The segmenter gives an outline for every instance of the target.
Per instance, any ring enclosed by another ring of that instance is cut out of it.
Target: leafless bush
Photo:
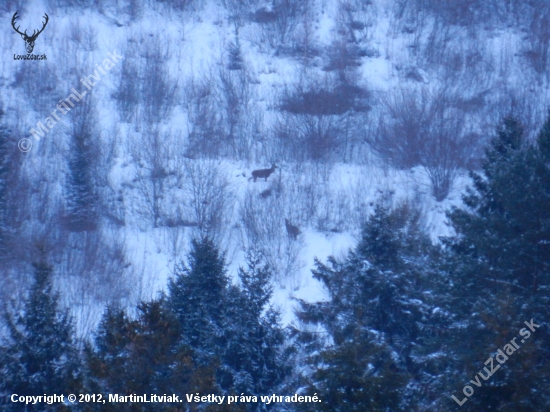
[[[138,123],[138,130],[143,124],[150,125],[165,121],[176,104],[178,85],[177,80],[171,78],[167,64],[171,56],[169,49],[164,45],[168,42],[164,39],[143,37],[139,34],[130,38],[122,55],[129,56],[122,60],[117,91],[113,95],[123,122],[137,122],[138,119],[143,121]]]
[[[446,197],[460,169],[468,166],[475,152],[475,135],[470,132],[463,112],[453,107],[451,98],[442,91],[432,92],[424,88],[417,92],[413,90],[402,90],[385,101],[385,113],[381,118],[380,133],[371,139],[372,148],[397,168],[423,167],[431,180],[433,194],[439,202]]]
[[[60,287],[65,302],[78,318],[80,336],[86,336],[95,327],[97,320],[97,307],[112,304],[125,305],[133,283],[128,271],[129,263],[126,258],[126,252],[119,234],[107,234],[100,231],[74,233],[67,236],[62,253],[54,258],[58,262],[55,266],[56,282]]]
[[[95,2],[94,0],[56,0],[53,2],[57,7],[78,8],[86,8],[93,7]]]
[[[251,106],[253,94],[252,81],[246,69],[230,71],[222,68],[217,74],[210,74],[198,79],[191,79],[184,88],[185,109],[187,113],[188,127],[188,144],[186,155],[193,158],[199,156],[215,157],[222,155],[249,159],[256,141],[261,122],[261,112]]]
[[[334,157],[334,153],[338,151],[339,145],[340,120],[335,116],[314,116],[302,114],[294,115],[286,113],[282,113],[276,126],[276,132],[281,142],[285,148],[285,155],[299,161],[310,159],[315,160],[327,160]]]
[[[153,227],[157,227],[163,224],[165,213],[165,198],[167,189],[174,183],[170,181],[171,177],[175,181],[175,171],[171,166],[170,159],[174,156],[174,151],[171,140],[166,133],[162,133],[157,126],[143,133],[141,142],[131,147],[132,156],[135,162],[135,166],[136,174],[134,180],[135,185],[138,190],[143,203],[142,211],[152,220]]]
[[[48,61],[43,61],[45,64],[37,66],[23,65],[18,65],[15,74],[15,84],[22,90],[25,100],[32,110],[41,114],[45,107],[55,107],[58,103],[58,96],[63,93],[66,97],[66,89],[60,90],[60,83],[57,74],[56,64]]]
[[[123,122],[131,122],[137,119],[137,108],[139,103],[140,91],[140,82],[138,81],[140,75],[137,63],[134,58],[124,58],[121,64],[118,87],[113,96],[116,102],[118,111]],[[124,54],[128,56],[136,56],[138,49],[136,44],[132,42],[128,44]]]
[[[165,232],[165,236],[164,243],[168,246],[170,255],[174,260],[179,259],[183,256],[185,246],[186,242],[186,228],[181,226],[175,226],[171,227],[167,227]]]
[[[292,205],[290,209],[285,209],[286,216],[291,216],[303,226],[308,226],[325,233],[353,231],[361,227],[369,210],[366,199],[375,194],[378,183],[373,181],[372,171],[364,167],[347,165],[341,171],[338,165],[313,163],[303,163],[298,167],[286,172],[282,180],[282,192],[285,199]]]
[[[154,0],[160,3],[164,4],[171,8],[175,10],[182,11],[187,11],[199,6],[201,2],[200,0]]]
[[[291,212],[285,209],[285,201],[282,197],[272,196],[264,199],[260,197],[253,191],[248,191],[240,208],[240,220],[244,229],[243,240],[245,249],[252,247],[259,249],[275,272],[275,280],[281,282],[291,280],[300,268],[302,264],[299,259],[299,253],[302,247],[301,243],[287,236],[284,217],[289,216],[293,219]],[[292,221],[297,224],[297,219]]]
[[[287,91],[283,97],[280,107],[281,115],[276,128],[276,132],[286,148],[288,156],[301,161],[309,159],[316,160],[326,160],[335,158],[343,153],[342,148],[347,144],[348,128],[355,122],[357,113],[363,113],[369,109],[367,102],[369,94],[365,89],[354,85],[346,84],[341,84],[334,87],[313,86],[306,88],[298,86],[293,91]]]
[[[252,143],[250,133],[254,118],[251,114],[251,104],[252,92],[251,79],[246,71],[247,70],[231,71],[221,69],[219,74],[218,99],[218,105],[222,112],[222,120],[225,130],[225,140],[230,149],[229,155],[240,157],[250,152]]]
[[[223,240],[227,234],[227,230],[232,216],[232,192],[227,177],[227,173],[216,160],[209,160],[187,160],[183,163],[184,189],[184,201],[186,217],[184,221],[196,222],[196,226],[201,235],[206,236],[217,241]]]
[[[550,28],[548,24],[550,17],[550,6],[546,3],[535,8],[531,14],[531,21],[529,27],[527,42],[528,42],[528,48],[525,53],[532,66],[537,73],[541,74],[545,73],[548,80],[549,76],[547,71],[550,61],[549,46],[550,48]]]
[[[245,19],[252,14],[258,2],[255,0],[222,0],[222,3],[226,10],[229,14],[231,20],[240,26],[244,24]]]
[[[308,31],[308,24],[311,17],[310,10],[312,6],[311,1],[307,0],[274,0],[270,6],[257,9],[251,17],[258,25],[258,32],[255,36],[259,39],[259,44],[267,44],[271,48],[283,53],[295,55],[296,54],[303,55],[311,52],[315,53],[308,38],[307,33],[303,32],[301,42],[299,36],[298,29],[300,25],[304,26],[302,31]]]
[[[372,57],[378,55],[377,51],[368,45],[369,33],[369,26],[373,26],[373,22],[369,17],[365,9],[365,5],[358,5],[348,1],[340,1],[335,21],[335,26],[332,41],[326,51],[327,62],[324,69],[328,71],[334,70],[338,71],[341,82],[350,82],[355,76],[351,75],[361,63],[360,59],[367,56]]]
[[[94,27],[90,25],[83,27],[82,22],[79,18],[75,21],[71,21],[69,31],[69,35],[72,43],[78,45],[78,47],[88,52],[92,52],[97,49],[97,41],[98,35],[97,31]]]
[[[166,119],[175,105],[178,87],[177,81],[170,78],[167,63],[170,59],[170,52],[164,45],[168,41],[165,39],[155,39],[146,43],[142,54],[142,64],[140,80],[144,119],[147,124],[157,123]]]
[[[187,115],[188,142],[187,146],[186,155],[192,158],[200,155],[211,157],[215,157],[221,153],[223,145],[223,135],[222,120],[218,113],[215,95],[215,83],[212,76],[204,76],[200,78],[193,78],[188,81],[184,88],[184,105]]]
[[[451,0],[443,2],[436,0],[415,0],[411,1],[403,0],[397,0],[397,4],[401,14],[409,17],[417,13],[428,12],[447,25],[470,26],[477,24],[481,22],[485,24],[497,23],[510,16],[504,16],[507,6],[503,4],[513,2],[503,2],[496,0]]]

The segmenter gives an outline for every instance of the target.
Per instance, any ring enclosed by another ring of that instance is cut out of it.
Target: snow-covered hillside
[[[536,10],[527,6],[521,11],[502,8],[438,11],[430,3],[383,0],[368,1],[246,2],[228,0],[185,2],[126,1],[31,2],[20,8],[20,27],[40,27],[44,11],[49,15],[49,24],[36,41],[34,53],[47,54],[47,61],[12,60],[12,55],[25,51],[21,37],[9,26],[17,1],[2,6],[4,56],[0,73],[4,119],[15,148],[20,139],[30,139],[32,150],[14,155],[13,238],[17,250],[3,269],[7,282],[3,298],[21,293],[30,264],[45,252],[53,262],[56,284],[85,336],[97,322],[105,304],[114,302],[130,307],[164,289],[176,263],[183,259],[192,236],[210,235],[225,252],[231,274],[235,275],[247,248],[258,247],[275,270],[275,302],[283,311],[285,324],[293,321],[293,296],[313,302],[326,298],[323,289],[311,275],[314,258],[341,257],[357,242],[361,226],[377,202],[395,203],[407,202],[421,209],[424,223],[434,242],[449,232],[444,215],[451,205],[459,205],[468,181],[466,169],[478,166],[482,150],[503,114],[520,113],[531,136],[543,122],[548,98],[547,58],[541,54],[548,41],[536,28]],[[29,132],[54,114],[60,117],[39,140]],[[65,113],[55,108],[75,91],[88,93]],[[253,169],[269,168],[273,164],[279,166],[267,180],[249,181]],[[285,218],[301,231],[296,240],[287,233]],[[106,71],[105,62],[113,53],[123,56]]]

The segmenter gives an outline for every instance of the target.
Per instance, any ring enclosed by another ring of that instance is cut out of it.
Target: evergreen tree
[[[94,347],[87,347],[88,383],[89,389],[94,393],[126,395],[135,394],[178,394],[185,403],[185,393],[216,393],[214,383],[213,368],[209,366],[197,367],[193,361],[193,351],[188,347],[181,344],[179,322],[167,309],[163,298],[138,305],[138,317],[134,320],[130,319],[123,310],[108,308],[99,326]],[[109,403],[96,405],[96,410],[107,411],[174,411],[181,410],[181,404],[135,403]],[[212,405],[207,411],[223,410]],[[197,410],[196,404],[191,410]]]
[[[290,350],[285,347],[287,335],[280,324],[279,312],[270,305],[273,292],[270,282],[272,274],[268,266],[264,265],[261,254],[256,251],[250,251],[246,258],[248,268],[239,268],[240,288],[235,286],[230,288],[225,322],[227,326],[224,337],[225,342],[218,374],[218,380],[222,388],[232,392],[258,396],[267,394],[278,393],[292,369],[290,363]],[[247,411],[263,411],[276,405],[250,404]]]
[[[239,38],[239,29],[237,23],[235,23],[235,42],[231,42],[228,46],[228,59],[229,57],[228,68],[230,70],[242,70],[244,65],[240,43]]]
[[[329,265],[317,261],[313,276],[325,286],[329,296],[329,302],[307,303],[301,300],[301,309],[298,315],[304,322],[322,327],[326,332],[328,345],[312,355],[309,361],[314,368],[310,390],[322,395],[323,403],[312,406],[313,410],[342,411],[385,411],[410,410],[410,399],[418,389],[415,378],[420,376],[420,368],[413,350],[419,341],[420,326],[430,312],[430,306],[422,292],[426,290],[429,282],[425,265],[432,252],[431,243],[425,234],[418,229],[419,214],[403,206],[391,212],[379,205],[365,225],[361,242],[343,263],[329,257]]]
[[[485,360],[515,337],[526,321],[533,319],[538,325],[546,320],[549,303],[550,271],[550,153],[550,118],[543,127],[535,144],[529,146],[524,140],[521,125],[514,118],[507,118],[499,128],[488,150],[482,173],[472,173],[473,185],[464,198],[466,209],[453,209],[448,215],[457,236],[445,240],[449,248],[449,285],[452,291],[442,303],[451,314],[445,340],[449,364],[453,365],[449,393],[454,392],[459,400],[463,399],[462,386],[483,369]],[[529,411],[546,409],[550,403],[544,392],[550,381],[550,359],[546,350],[550,339],[548,332],[541,328],[513,356],[506,364],[479,388],[463,407],[467,410]]]
[[[20,315],[6,313],[5,317],[8,333],[8,341],[0,349],[0,392],[28,396],[78,393],[80,386],[80,369],[78,353],[74,346],[72,321],[67,313],[59,310],[58,297],[52,290],[51,279],[51,268],[44,263],[34,265],[34,282],[24,303],[24,310]],[[4,405],[5,411],[31,411],[44,410],[44,404],[31,405],[10,402]],[[66,406],[57,403],[56,410],[69,410]]]
[[[169,280],[167,306],[175,314],[181,325],[182,341],[196,352],[196,360],[200,363],[209,363],[220,354],[220,349],[223,345],[224,314],[227,307],[227,293],[229,282],[226,272],[224,257],[209,238],[205,238],[192,240],[192,247],[187,259],[187,264],[182,263],[175,268],[175,277]]]
[[[241,286],[231,285],[227,276],[223,257],[210,239],[192,240],[192,248],[188,256],[187,263],[177,266],[176,277],[169,281],[167,307],[175,314],[180,324],[181,342],[194,350],[193,360],[199,365],[216,365],[216,385],[226,394],[262,395],[277,392],[285,383],[291,371],[290,360],[290,351],[286,346],[286,333],[280,324],[278,312],[269,305],[273,290],[269,284],[272,274],[268,267],[262,264],[262,258],[258,253],[250,252],[247,256],[248,268],[238,270]],[[264,404],[239,405],[245,410],[254,411],[267,409]]]
[[[68,228],[74,232],[95,230],[97,226],[98,211],[97,208],[98,203],[97,194],[94,189],[93,174],[94,176],[93,164],[97,155],[97,150],[93,141],[91,119],[87,118],[88,113],[80,113],[82,117],[74,128],[71,138],[71,144],[68,168],[67,191]]]

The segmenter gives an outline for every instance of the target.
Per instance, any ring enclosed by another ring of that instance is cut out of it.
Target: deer
[[[288,219],[285,218],[285,224],[288,236],[294,238],[292,239],[297,240],[298,235],[302,232],[300,230],[298,227],[291,224]]]
[[[16,27],[15,25],[18,17],[18,11],[16,11],[13,16],[11,21],[13,29],[19,34],[20,34],[24,41],[25,41],[25,45],[26,49],[29,54],[33,52],[35,42],[40,33],[44,30],[49,20],[48,14],[44,13],[45,22],[43,22],[43,26],[39,31],[33,30],[33,34],[31,36],[27,35],[27,31],[23,32],[19,31],[20,26]]]
[[[265,178],[265,181],[267,181],[267,178],[274,172],[277,167],[276,163],[271,165],[273,166],[269,169],[261,169],[252,171],[252,176],[248,179],[249,181],[253,179],[255,183],[257,178]]]

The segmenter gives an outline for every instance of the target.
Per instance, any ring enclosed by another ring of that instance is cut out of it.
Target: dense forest
[[[550,281],[550,25],[550,5],[543,1],[319,0],[42,0],[30,4],[9,0],[0,5],[4,57],[0,76],[0,410],[11,411],[419,411],[550,411],[549,295]],[[16,397],[65,394],[63,402],[26,404]],[[34,53],[48,56],[43,60],[19,60],[34,28]],[[168,396],[163,403],[146,403],[132,397],[146,395]],[[71,402],[67,394],[102,396]]]

